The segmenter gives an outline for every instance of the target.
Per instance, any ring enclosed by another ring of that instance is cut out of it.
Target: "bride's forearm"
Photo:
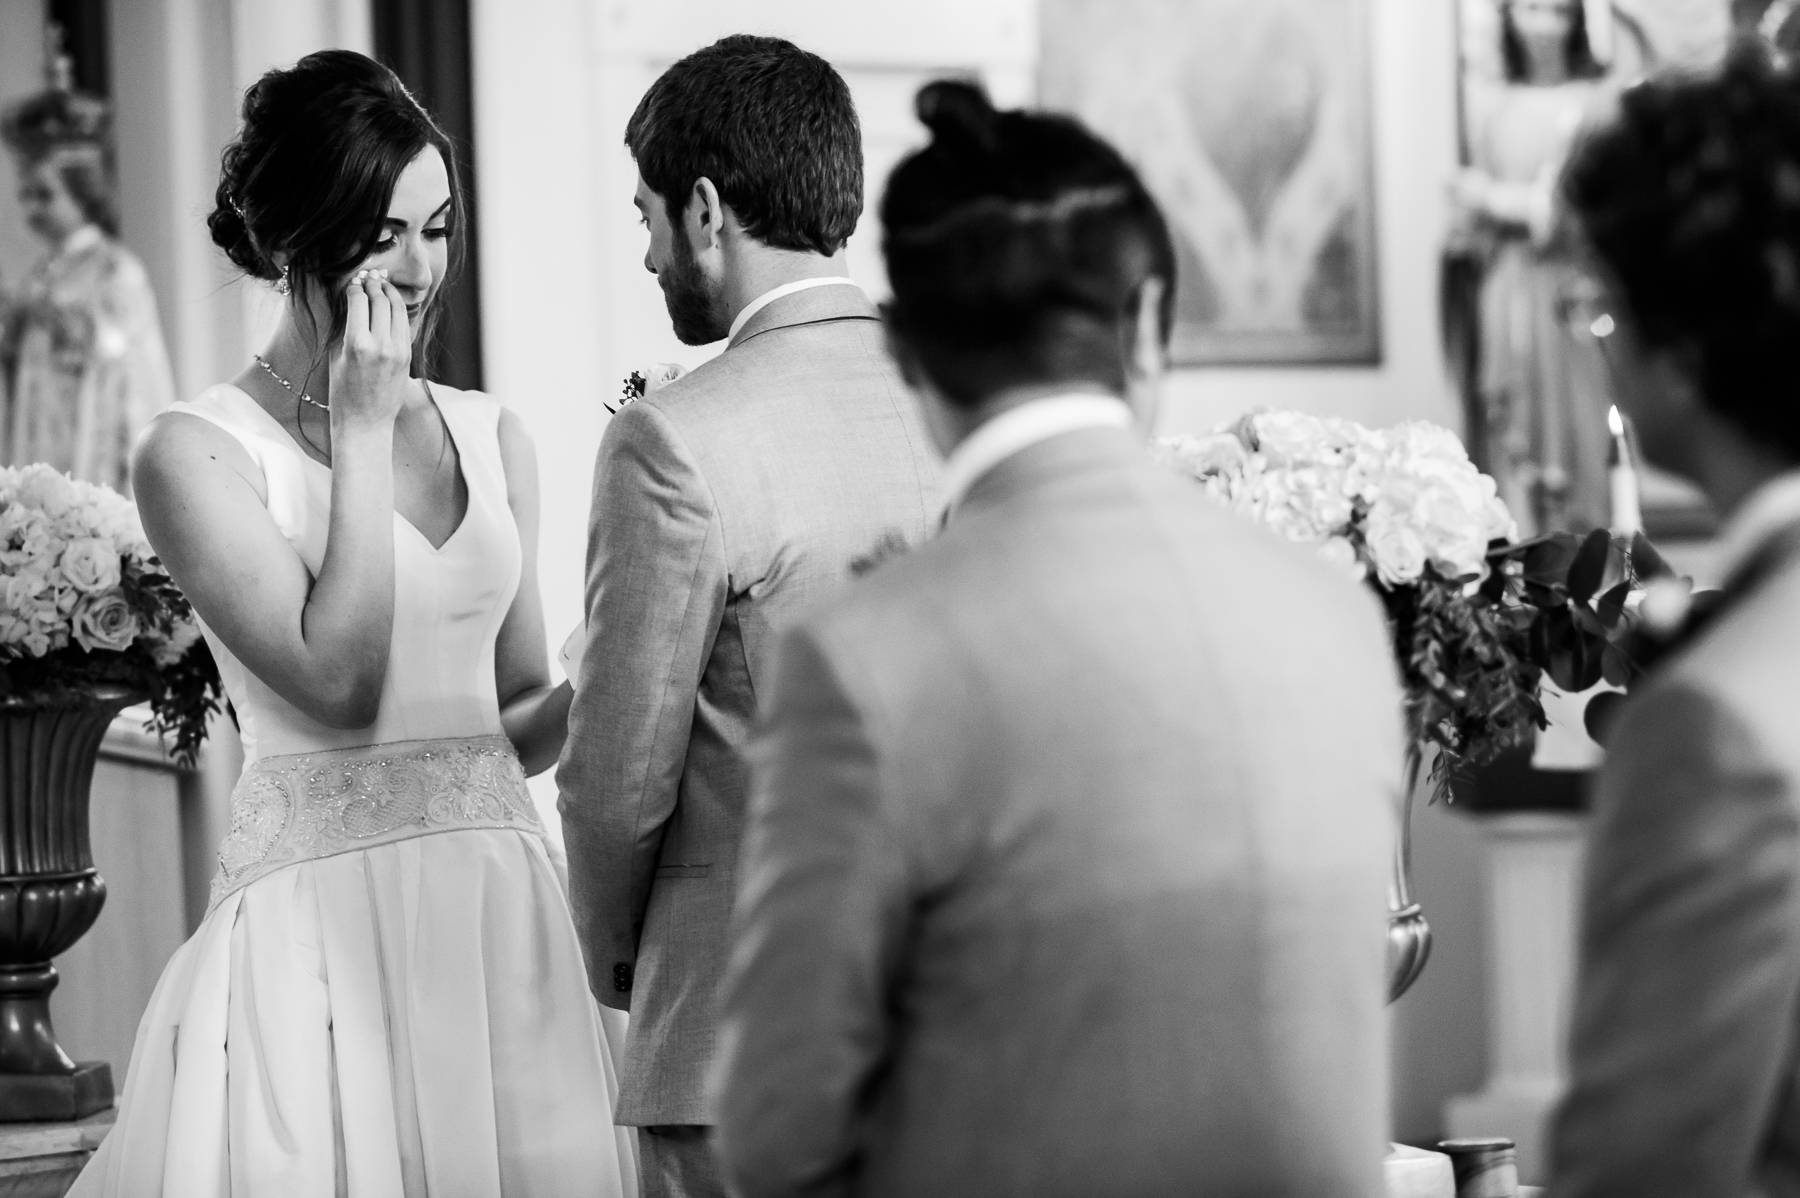
[[[513,745],[528,776],[536,775],[556,764],[566,737],[567,721],[574,690],[567,681],[554,686],[547,685],[534,687],[509,699],[502,708],[501,719],[504,732]]]

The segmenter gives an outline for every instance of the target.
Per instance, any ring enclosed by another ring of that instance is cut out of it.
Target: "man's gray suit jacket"
[[[1213,504],[1195,485],[1151,461],[1134,434],[1112,429],[1066,433],[1023,450],[979,478],[941,536],[863,579],[783,640],[759,741],[723,1021],[717,1138],[727,1174],[743,1198],[806,1194],[1001,1198],[1380,1195],[1388,1118],[1384,943],[1386,890],[1403,752],[1392,656],[1374,598],[1326,561]]]
[[[1583,891],[1580,961],[1572,1041],[1571,1088],[1554,1124],[1552,1194],[1559,1198],[1735,1198],[1800,1195],[1800,525],[1773,540],[1737,583],[1727,585],[1726,606],[1690,644],[1667,661],[1621,711],[1596,788]]]
[[[596,997],[631,1014],[616,1120],[633,1125],[709,1123],[703,1080],[714,1053],[716,1007],[748,779],[743,755],[774,637],[783,624],[850,581],[852,563],[885,539],[917,543],[935,522],[939,464],[915,404],[887,356],[879,318],[859,289],[835,284],[780,297],[753,315],[721,356],[616,414],[605,432],[596,464],[587,566],[587,644],[558,778],[573,910]]]

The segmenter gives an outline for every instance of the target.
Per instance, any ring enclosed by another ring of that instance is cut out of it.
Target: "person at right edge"
[[[1698,483],[1727,521],[1720,533],[1722,594],[1679,627],[1603,733],[1607,756],[1595,790],[1584,886],[1569,1090],[1553,1124],[1553,1198],[1730,1198],[1800,1194],[1800,820],[1800,280],[1800,81],[1747,41],[1712,76],[1654,79],[1625,93],[1618,119],[1579,151],[1564,182],[1609,292],[1609,356],[1647,458]]]
[[[1372,1198],[1382,1193],[1388,1100],[1383,919],[1403,746],[1395,673],[1376,600],[1328,562],[1231,513],[1151,458],[1143,442],[1165,360],[1174,269],[1169,230],[1138,177],[1116,151],[1067,117],[996,109],[970,84],[939,81],[917,97],[932,141],[896,168],[882,204],[890,342],[946,461],[947,526],[937,538],[882,565],[808,615],[780,641],[751,760],[753,782],[722,1008],[716,1108],[720,1163],[735,1194],[1075,1198],[1223,1195]]]

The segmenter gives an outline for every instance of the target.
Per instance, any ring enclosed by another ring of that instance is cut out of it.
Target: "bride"
[[[634,1195],[632,1144],[611,1125],[616,1079],[557,871],[524,781],[555,762],[564,738],[569,686],[550,687],[535,570],[538,506],[534,450],[519,421],[486,396],[433,385],[409,370],[432,325],[465,219],[448,139],[389,70],[351,51],[325,51],[265,76],[245,94],[241,133],[225,154],[211,234],[235,263],[287,297],[280,329],[244,372],[155,420],[138,448],[133,475],[148,537],[200,616],[239,719],[247,758],[206,919],[167,966],[140,1027],[116,1125],[71,1192],[77,1196],[149,1196]]]

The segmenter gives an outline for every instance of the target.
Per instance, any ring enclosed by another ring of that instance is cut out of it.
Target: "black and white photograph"
[[[0,0],[0,1198],[1764,1198],[1800,1192],[1800,0]]]

